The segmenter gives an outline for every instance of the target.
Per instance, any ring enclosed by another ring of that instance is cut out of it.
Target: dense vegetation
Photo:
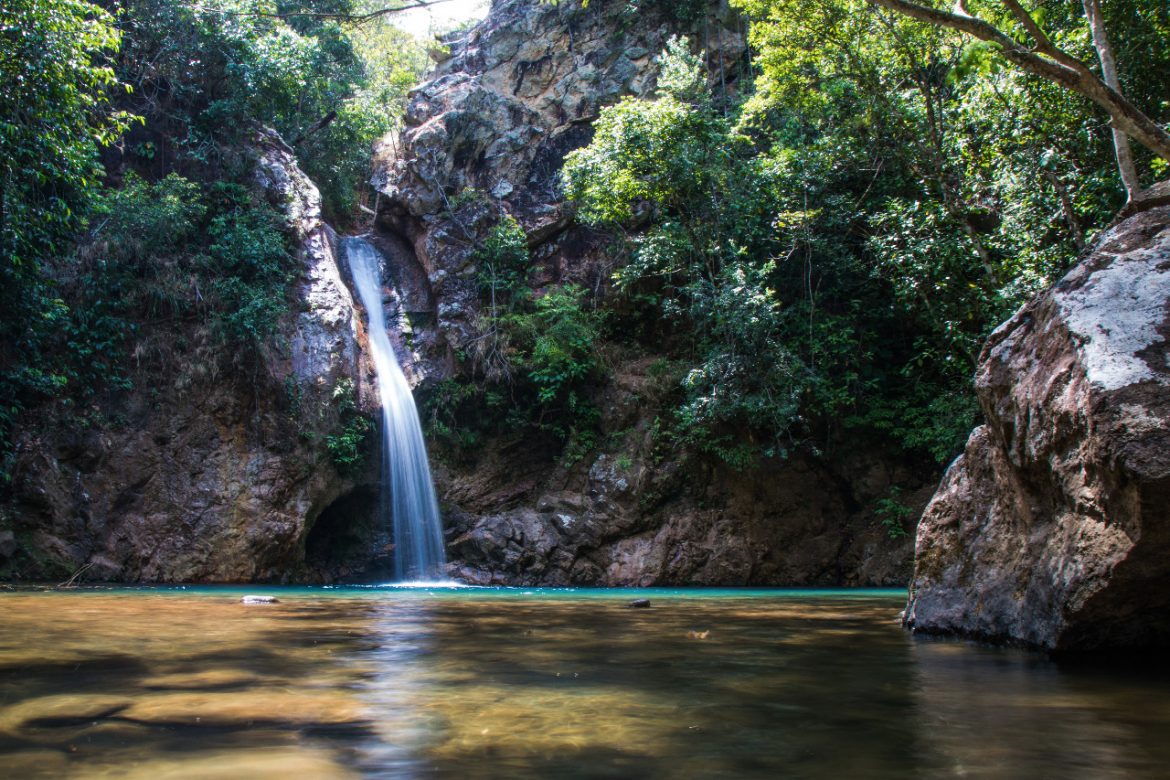
[[[692,335],[674,355],[684,362],[683,397],[669,417],[673,435],[742,466],[801,445],[824,447],[842,430],[877,432],[943,463],[955,454],[978,415],[970,384],[978,349],[991,329],[1030,296],[1056,278],[1125,201],[1106,121],[1092,103],[1063,87],[1011,66],[992,45],[856,0],[739,0],[751,23],[753,82],[733,94],[711,94],[702,64],[685,41],[674,41],[664,54],[656,100],[627,99],[603,111],[592,145],[570,156],[563,175],[584,220],[613,229],[629,246],[629,260],[616,276],[620,289]],[[1170,55],[1170,9],[1162,2],[1119,0],[1104,5],[1126,96],[1162,119],[1170,109],[1170,88],[1161,74]],[[1041,2],[1037,12],[1053,41],[1083,62],[1095,61],[1084,14],[1073,3]],[[979,9],[1023,40],[1028,33],[1003,7],[988,2]],[[1165,174],[1166,161],[1136,150],[1144,185]]]
[[[525,232],[514,218],[505,214],[473,251],[482,312],[479,324],[482,334],[466,352],[474,375],[469,379],[444,381],[427,396],[425,410],[430,434],[457,450],[471,450],[481,443],[481,434],[492,430],[543,436],[561,450],[565,461],[572,463],[596,448],[598,412],[591,396],[604,372],[597,350],[603,334],[604,314],[582,288],[574,284],[554,285],[539,291],[531,287],[532,264]]]
[[[609,310],[574,286],[533,291],[525,235],[507,218],[476,251],[484,334],[467,355],[477,382],[440,387],[432,414],[437,432],[464,439],[475,432],[457,424],[453,410],[472,397],[482,411],[554,434],[574,454],[597,444],[591,387],[605,370],[597,343],[630,339],[662,355],[661,373],[678,380],[660,421],[664,437],[743,467],[802,447],[823,448],[858,430],[881,435],[940,464],[954,455],[978,415],[969,381],[981,342],[996,323],[1059,275],[1125,201],[1106,115],[1084,95],[1020,68],[1001,46],[892,11],[902,0],[736,0],[751,23],[752,48],[739,79],[709,78],[692,42],[676,38],[662,55],[658,97],[626,100],[602,110],[593,143],[568,157],[563,181],[583,220],[613,234],[623,253]],[[280,219],[250,186],[250,147],[260,126],[275,127],[323,192],[327,216],[340,226],[354,219],[374,142],[396,123],[406,91],[426,65],[423,48],[368,11],[385,6],[372,0],[104,0],[13,0],[0,7],[0,455],[9,457],[13,422],[27,409],[49,402],[75,405],[134,384],[128,354],[147,355],[141,331],[163,321],[195,325],[243,361],[270,338],[293,272]],[[1110,0],[1102,4],[1125,96],[1158,121],[1170,116],[1170,6],[1159,0]],[[1039,0],[1033,10],[1049,44],[1083,62],[1096,63],[1094,42],[1079,3]],[[1007,3],[988,0],[968,5],[1012,39],[1041,48],[1037,34]],[[1165,176],[1167,162],[1139,145],[1133,150],[1142,185]],[[329,444],[339,462],[352,462],[364,431],[356,422]],[[669,4],[675,19],[695,20],[700,2]]]
[[[294,270],[281,218],[253,191],[251,150],[259,127],[274,127],[293,148],[302,166],[321,186],[327,215],[342,224],[352,219],[375,143],[398,121],[406,91],[420,76],[427,60],[422,45],[387,24],[384,17],[360,18],[374,4],[357,0],[212,0],[196,4],[153,0],[16,0],[0,7],[0,393],[0,475],[11,457],[11,428],[24,409],[53,400],[84,420],[93,396],[131,387],[130,365],[141,366],[174,345],[147,344],[144,331],[165,322],[239,347],[224,353],[245,361],[271,336],[276,319],[288,309],[287,292]]]

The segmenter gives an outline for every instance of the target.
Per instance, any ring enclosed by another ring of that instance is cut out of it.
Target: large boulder
[[[914,580],[904,622],[918,632],[957,634],[1060,651],[1160,645],[1170,641],[1170,208],[1157,208],[1129,218],[1104,233],[1080,263],[1050,290],[1020,310],[992,334],[981,355],[975,386],[988,423],[972,432],[964,453],[951,465],[919,524]]]

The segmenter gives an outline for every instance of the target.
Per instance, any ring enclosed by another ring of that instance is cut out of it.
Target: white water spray
[[[409,385],[401,369],[386,330],[380,268],[380,255],[372,245],[360,238],[348,237],[342,243],[359,296],[368,314],[369,343],[378,379],[383,418],[382,511],[392,519],[394,549],[395,579],[399,581],[433,581],[442,579],[445,565],[441,521],[416,405]]]

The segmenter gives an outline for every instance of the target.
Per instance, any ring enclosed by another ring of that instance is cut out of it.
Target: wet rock
[[[68,754],[62,750],[40,749],[22,749],[13,751],[5,751],[5,771],[11,777],[64,777],[70,775],[71,763]]]
[[[236,669],[202,668],[196,671],[154,674],[143,679],[141,684],[144,689],[171,690],[200,690],[239,689],[263,683],[263,678],[256,674]]]
[[[259,689],[250,691],[245,697],[234,691],[216,692],[183,692],[147,694],[136,697],[131,705],[120,713],[120,717],[133,722],[157,725],[200,725],[206,727],[237,728],[251,728],[259,724],[312,726],[365,723],[365,712],[360,702],[341,693],[301,693]]]
[[[1057,650],[1081,650],[1170,644],[1170,467],[1170,209],[1160,208],[1132,217],[1106,232],[1069,275],[998,328],[982,351],[975,384],[987,423],[973,432],[962,456],[951,465],[918,528],[914,581],[904,622],[919,632],[960,634]]]
[[[637,599],[631,601],[626,604],[626,608],[651,608],[651,603],[649,599]]]
[[[59,726],[86,724],[121,712],[132,703],[128,697],[102,694],[62,694],[28,699],[0,709],[0,732],[17,733],[27,729],[54,725]]]
[[[363,775],[344,763],[333,750],[303,746],[277,746],[254,744],[247,747],[238,747],[228,750],[205,750],[196,754],[158,755],[135,761],[133,766],[120,765],[118,773],[121,780],[182,780],[195,777],[205,780],[232,780],[236,778],[284,778],[288,777],[323,778],[330,780],[355,780]]]

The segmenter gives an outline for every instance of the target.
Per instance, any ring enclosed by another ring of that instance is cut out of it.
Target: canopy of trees
[[[1150,0],[1087,1],[1108,29],[1119,81],[1115,90],[1085,64],[1096,61],[1095,39],[1081,4],[1043,0],[1028,12],[1011,0],[964,3],[955,14],[899,0],[736,0],[751,22],[753,82],[733,95],[709,95],[700,60],[677,40],[664,54],[659,96],[653,101],[626,100],[602,112],[593,144],[568,158],[564,181],[584,220],[614,229],[629,245],[629,261],[618,274],[622,287],[695,335],[676,355],[684,364],[681,400],[672,417],[675,434],[739,464],[798,445],[825,446],[840,429],[877,432],[944,462],[955,454],[978,416],[969,383],[980,345],[993,326],[1063,272],[1128,197],[1115,163],[1110,116],[1091,92],[1105,87],[1160,119],[1170,115],[1170,83],[1163,78],[1170,56],[1170,6]],[[1138,134],[1132,174],[1148,184],[1167,173],[1159,147]],[[1030,66],[1035,59],[1078,72],[1086,90]]]
[[[583,220],[613,233],[624,250],[615,279],[621,302],[599,314],[576,288],[539,298],[528,287],[523,231],[506,221],[478,254],[487,334],[475,358],[488,385],[521,377],[528,388],[511,399],[532,407],[538,426],[584,443],[595,416],[588,390],[604,367],[595,350],[598,340],[633,340],[663,356],[661,374],[677,381],[660,434],[743,467],[800,447],[824,448],[851,431],[880,435],[939,463],[955,454],[978,414],[969,382],[980,345],[992,327],[1062,272],[1124,203],[1167,174],[1164,122],[1170,115],[1170,6],[1162,0],[966,0],[954,8],[927,0],[733,0],[750,21],[751,51],[738,78],[709,78],[693,43],[676,38],[662,55],[658,95],[652,100],[628,99],[602,110],[593,143],[568,157],[563,181]],[[331,220],[352,220],[374,142],[396,123],[407,91],[425,68],[424,48],[385,23],[385,3],[372,0],[12,0],[0,6],[0,452],[11,454],[9,431],[21,411],[42,403],[83,404],[96,393],[130,386],[124,355],[137,326],[163,320],[190,321],[225,342],[256,346],[286,304],[290,259],[274,213],[249,192],[246,140],[259,124],[277,128],[322,190]],[[479,398],[503,407],[501,393],[478,388]],[[683,3],[678,18],[692,18],[699,4]]]

